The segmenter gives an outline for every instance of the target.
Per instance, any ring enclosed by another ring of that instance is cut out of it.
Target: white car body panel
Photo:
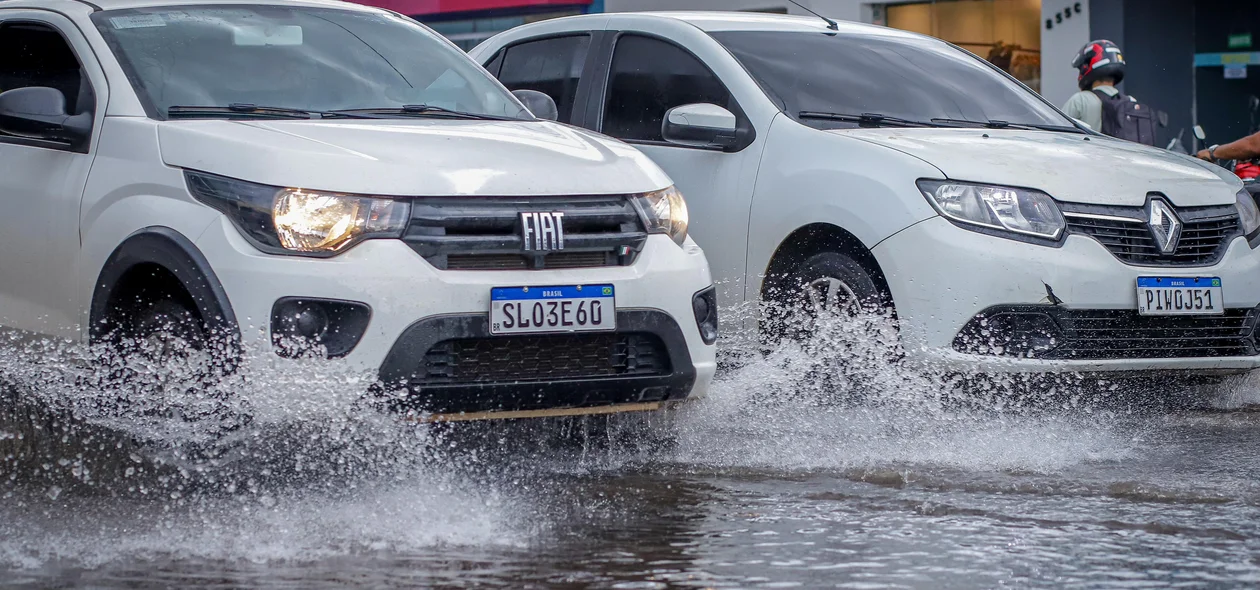
[[[830,223],[844,228],[870,247],[905,228],[937,215],[925,199],[905,199],[898,196],[917,189],[914,182],[918,178],[940,176],[940,171],[921,159],[894,150],[872,150],[862,141],[800,125],[780,115],[770,131],[757,184],[752,217],[758,221],[748,227],[748,300],[758,298],[765,273],[775,252],[787,236],[799,228],[816,223]]]
[[[94,158],[94,153],[83,154],[66,151],[40,150],[0,143],[0,195],[4,197],[5,213],[0,218],[0,247],[6,254],[0,261],[0,309],[0,323],[25,331],[50,333],[74,337],[76,331],[78,302],[72,292],[73,274],[80,250],[78,216],[80,203]],[[76,52],[89,53],[93,50],[76,23],[65,15],[39,10],[4,6],[0,16],[46,22],[65,31],[66,40]],[[105,75],[99,65],[89,61],[84,67],[97,101],[103,103],[111,98]],[[96,112],[93,138],[98,140],[105,113]]]
[[[1233,203],[1241,183],[1223,168],[1168,151],[1107,137],[1089,136],[1042,131],[964,129],[885,128],[835,130],[830,133],[864,140],[918,157],[938,168],[946,178],[1012,186],[1026,186],[1046,192],[1059,201],[1104,205],[1143,206],[1150,192],[1162,193],[1176,206],[1187,207]]]
[[[84,194],[79,222],[82,238],[82,246],[77,265],[74,309],[77,313],[73,328],[83,339],[89,335],[79,328],[88,324],[93,288],[107,260],[117,246],[136,231],[150,227],[168,227],[193,241],[221,214],[199,202],[189,195],[181,169],[166,166],[161,162],[155,122],[146,118],[106,117],[102,129],[102,140],[96,146],[97,162]]]
[[[156,126],[163,161],[170,166],[214,173],[265,184],[364,194],[416,196],[572,194],[575,186],[583,187],[581,194],[616,194],[649,192],[670,186],[671,181],[656,165],[630,146],[581,129],[550,122],[405,120],[255,121],[192,120],[163,122]]]
[[[915,184],[918,179],[956,180],[1040,189],[1060,202],[1110,206],[1143,206],[1151,193],[1164,194],[1175,207],[1233,205],[1242,184],[1224,169],[1167,151],[1095,135],[1012,129],[940,128],[863,128],[820,130],[788,118],[733,56],[707,33],[722,31],[785,31],[832,34],[823,19],[760,14],[680,11],[568,17],[520,27],[492,37],[469,53],[483,65],[504,47],[534,39],[570,33],[605,31],[641,32],[670,41],[697,56],[729,90],[758,136],[753,144],[736,153],[630,142],[654,158],[677,182],[693,210],[692,235],[709,254],[718,283],[745,287],[721,290],[726,305],[759,301],[762,281],[775,253],[794,232],[812,224],[830,225],[848,232],[870,251],[887,280],[911,357],[999,371],[1116,371],[1146,369],[1240,370],[1260,367],[1260,357],[1052,361],[1000,358],[958,353],[951,348],[953,338],[970,318],[991,305],[1047,304],[1044,279],[1070,306],[1136,310],[1136,276],[1220,276],[1230,307],[1249,308],[1260,304],[1260,254],[1240,236],[1215,265],[1196,267],[1143,267],[1125,264],[1093,238],[1071,235],[1057,248],[970,232],[942,218]],[[842,22],[837,33],[911,39],[922,36],[899,30]],[[602,100],[605,89],[596,89],[589,100]],[[745,329],[756,330],[756,318],[748,318]],[[735,263],[742,249],[746,264]]]

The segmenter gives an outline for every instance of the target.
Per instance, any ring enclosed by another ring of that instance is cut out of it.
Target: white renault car
[[[773,299],[830,305],[873,302],[893,306],[908,353],[949,366],[1029,372],[1171,369],[1225,372],[1260,368],[1256,331],[1260,294],[1260,214],[1238,179],[1221,169],[1171,152],[1118,141],[1087,131],[1020,83],[973,54],[933,38],[886,28],[812,18],[733,13],[670,12],[580,16],[530,24],[495,36],[470,52],[509,88],[547,92],[559,104],[560,120],[631,142],[661,165],[688,196],[694,238],[706,249],[724,304]]]
[[[192,341],[198,347],[224,340],[285,357],[311,351],[379,376],[381,385],[401,393],[404,407],[435,414],[645,409],[703,392],[715,370],[716,306],[705,256],[688,237],[686,206],[666,175],[645,156],[619,141],[533,116],[521,100],[553,115],[555,106],[538,92],[513,95],[453,45],[414,21],[390,12],[333,1],[177,3],[144,0],[7,0],[0,4],[0,250],[0,324],[20,331],[101,342],[123,339]]]

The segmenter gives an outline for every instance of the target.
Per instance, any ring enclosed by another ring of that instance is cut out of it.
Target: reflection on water
[[[0,355],[6,379],[6,420],[0,424],[0,584],[9,585],[296,587],[335,585],[468,587],[907,587],[1255,585],[1260,575],[1260,413],[1249,412],[1260,386],[1240,379],[1210,394],[1148,385],[1141,392],[1083,378],[1023,384],[928,373],[902,365],[886,321],[869,318],[828,323],[813,342],[744,356],[724,373],[710,397],[645,426],[638,419],[469,425],[445,429],[404,425],[367,407],[357,395],[365,379],[314,361],[300,371],[256,361],[223,387],[232,400],[175,385],[149,397],[140,418],[118,411],[118,393],[100,373],[100,352],[12,343]],[[182,417],[208,399],[231,406],[214,429]],[[181,367],[151,369],[178,384]],[[659,444],[630,444],[643,437]]]

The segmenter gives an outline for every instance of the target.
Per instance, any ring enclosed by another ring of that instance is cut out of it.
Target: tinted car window
[[[427,105],[484,115],[532,119],[519,103],[463,52],[411,19],[380,12],[282,5],[225,5],[101,11],[91,18],[126,69],[136,91],[163,118],[171,106],[228,106],[234,103],[311,110],[397,108],[409,105]]]
[[[498,75],[501,82],[511,90],[525,89],[536,90],[547,94],[556,102],[559,122],[570,122],[577,92],[578,83],[590,44],[590,36],[580,35],[545,39],[523,43],[508,48],[504,54]]]
[[[938,40],[896,35],[834,35],[808,32],[736,31],[712,33],[743,65],[771,97],[780,102],[786,112],[808,124],[822,126],[836,124],[799,117],[801,111],[856,115],[871,113],[919,121],[936,118],[981,121],[999,120],[1020,124],[1066,126],[1073,124],[1040,98],[981,59]]]
[[[66,101],[65,107],[68,114],[72,115],[90,111],[93,104],[93,96],[86,77],[82,73],[79,61],[66,41],[58,31],[46,25],[33,23],[0,24],[0,92],[19,88],[39,86],[54,88],[62,92]]]
[[[651,141],[662,141],[662,122],[667,109],[691,103],[711,103],[729,108],[730,94],[714,74],[695,57],[672,43],[644,36],[626,35],[618,39],[612,62],[602,128],[602,132],[621,139]]]

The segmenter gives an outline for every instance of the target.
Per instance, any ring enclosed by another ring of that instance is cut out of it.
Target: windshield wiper
[[[475,113],[455,110],[433,105],[418,104],[416,105],[406,105],[399,107],[390,107],[351,109],[333,111],[333,113],[372,115],[432,116],[481,120],[521,120],[509,117]]]
[[[1028,130],[1033,129],[1033,127],[1001,120],[994,120],[978,121],[966,119],[944,118],[932,118],[931,122],[940,124],[981,127],[992,129],[1009,129]]]
[[[327,111],[281,107],[262,106],[246,103],[233,103],[226,106],[172,106],[167,109],[167,115],[172,118],[189,117],[223,116],[234,117],[263,117],[305,119],[332,118],[378,118],[370,115],[339,111]]]
[[[1027,126],[1032,127],[1036,129],[1049,131],[1064,132],[1080,134],[1087,134],[1087,132],[1075,126],[1063,125],[1039,124],[1027,124]]]
[[[1081,131],[1075,127],[1043,124],[1013,123],[1001,120],[976,121],[964,119],[940,118],[933,118],[932,122],[937,123],[955,125],[963,125],[995,129],[1036,130],[1040,130],[1081,133]]]
[[[913,127],[932,127],[937,126],[932,123],[899,118],[876,113],[865,113],[858,115],[813,111],[799,111],[798,118],[851,122],[857,123],[861,126],[890,126]]]

